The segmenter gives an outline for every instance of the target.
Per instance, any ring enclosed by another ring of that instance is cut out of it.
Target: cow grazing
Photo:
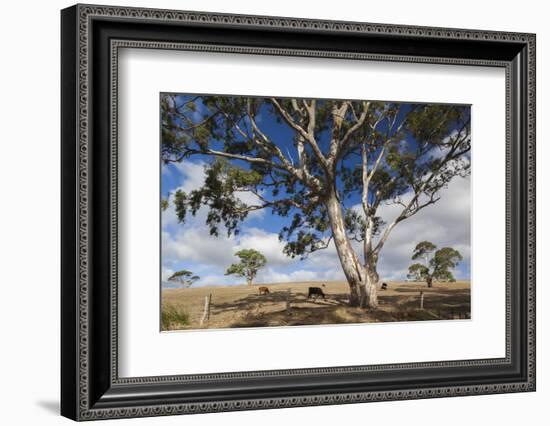
[[[387,290],[388,286],[387,287],[387,283],[383,282],[381,286],[381,290]]]
[[[259,287],[259,293],[260,295],[264,294],[268,294],[270,293],[268,287],[264,286],[260,286],[262,287]]]
[[[322,297],[325,301],[326,298],[322,288],[318,287],[309,287],[308,291],[308,295],[307,298],[313,297],[316,300],[318,297]],[[324,283],[321,287],[325,287]]]

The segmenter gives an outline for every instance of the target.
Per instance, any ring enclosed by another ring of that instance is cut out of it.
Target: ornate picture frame
[[[87,5],[76,5],[61,12],[62,88],[62,181],[61,386],[61,414],[75,420],[86,420],[289,407],[529,391],[535,391],[535,34],[298,19]],[[117,102],[119,48],[178,50],[415,63],[488,66],[506,70],[506,242],[506,356],[501,358],[313,368],[143,377],[119,377],[117,268],[118,246]]]

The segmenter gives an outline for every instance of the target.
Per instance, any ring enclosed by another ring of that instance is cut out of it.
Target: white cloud
[[[191,228],[183,226],[174,236],[164,231],[162,235],[162,252],[163,262],[178,261],[191,261],[205,265],[228,265],[234,261],[233,251],[234,243],[234,237],[229,237],[221,236],[217,238],[210,236],[208,231],[204,226]]]
[[[259,272],[256,281],[260,282],[269,283],[299,282],[308,281],[321,281],[342,280],[344,279],[344,275],[340,268],[332,270],[327,270],[319,271],[306,269],[302,269],[286,273],[276,271],[271,268],[268,268]],[[299,265],[307,268],[307,260],[304,265]]]
[[[239,238],[222,234],[217,237],[211,236],[205,226],[189,227],[185,226],[173,235],[163,231],[162,238],[162,249],[163,263],[167,264],[184,260],[212,267],[224,268],[238,260],[233,254],[242,249],[255,248],[266,256],[269,265],[277,266],[288,265],[297,262],[283,254],[284,243],[279,242],[277,234],[266,232],[257,228],[245,229]]]
[[[280,241],[276,233],[270,233],[257,228],[248,228],[242,235],[234,247],[235,252],[241,249],[248,248],[255,248],[265,255],[270,265],[284,265],[296,262],[294,260],[284,254],[283,251],[285,243]]]
[[[448,188],[441,192],[441,198],[437,203],[422,210],[412,217],[398,224],[392,232],[381,252],[379,263],[379,274],[385,279],[389,280],[404,277],[411,262],[412,251],[418,242],[425,240],[431,241],[439,247],[449,246],[459,250],[464,257],[463,265],[469,263],[470,255],[470,222],[471,204],[470,177],[453,179],[449,184]],[[387,223],[393,220],[399,213],[401,206],[385,205],[380,210],[380,214]]]
[[[188,192],[198,189],[203,186],[205,178],[204,170],[206,165],[203,161],[193,162],[187,160],[184,160],[178,163],[174,163],[175,168],[180,174],[182,179],[182,183],[178,189]]]
[[[293,259],[283,253],[284,242],[280,242],[276,233],[267,232],[257,228],[245,228],[243,232],[239,237],[223,235],[216,237],[209,235],[208,230],[203,226],[190,227],[182,226],[174,235],[163,231],[162,238],[162,254],[163,264],[167,269],[171,265],[175,265],[182,261],[194,263],[193,272],[201,276],[201,281],[194,285],[224,285],[245,282],[237,277],[227,277],[223,275],[226,268],[237,261],[235,253],[242,249],[255,248],[267,257],[267,267],[259,272],[256,282],[281,282],[342,279],[344,278],[334,247],[311,254],[306,260],[301,261],[297,258]]]
[[[201,280],[197,283],[203,286],[220,286],[233,284],[236,282],[235,278],[217,274],[212,274],[201,278]]]

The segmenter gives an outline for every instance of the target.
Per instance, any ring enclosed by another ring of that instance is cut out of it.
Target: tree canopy
[[[266,257],[258,251],[253,249],[244,249],[236,252],[235,255],[240,259],[240,263],[231,264],[224,275],[237,275],[246,278],[248,285],[252,285],[253,280],[256,276],[258,271],[266,265],[267,261]]]
[[[455,278],[451,270],[457,267],[459,263],[463,258],[461,254],[456,250],[449,247],[445,247],[435,251],[437,246],[428,241],[423,241],[416,245],[411,259],[415,260],[420,258],[424,259],[424,263],[415,263],[409,266],[409,270],[408,277],[420,281],[425,281],[431,288],[433,280],[446,281],[454,282]],[[430,255],[435,252],[430,259]]]
[[[191,271],[183,269],[179,271],[174,272],[168,279],[168,281],[176,282],[181,285],[189,287],[194,283],[200,279],[200,276],[194,275]]]

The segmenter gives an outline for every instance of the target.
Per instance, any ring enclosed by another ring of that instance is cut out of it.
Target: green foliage
[[[430,254],[438,247],[429,241],[424,241],[416,245],[411,259],[415,260],[421,258],[425,259],[425,264],[415,263],[409,266],[409,270],[408,277],[420,281],[426,281],[430,285],[432,280],[447,281],[453,282],[456,281],[451,270],[457,267],[459,263],[463,258],[461,254],[455,249],[448,247],[442,248],[434,252],[433,257],[429,258]]]
[[[184,269],[173,273],[168,279],[168,281],[176,282],[183,286],[187,286],[188,287],[200,279],[200,277],[194,274],[190,271]]]
[[[176,307],[172,306],[163,306],[161,310],[161,322],[162,330],[173,330],[181,328],[190,324],[190,317],[188,313]]]
[[[267,260],[263,254],[256,250],[252,249],[244,249],[234,253],[240,260],[241,262],[230,265],[228,269],[226,270],[225,275],[236,275],[241,276],[247,279],[248,284],[252,284],[253,279],[256,277],[258,271],[266,265]]]
[[[429,268],[424,265],[417,263],[416,263],[409,266],[409,270],[408,277],[417,281],[426,281],[430,274]]]
[[[434,256],[430,262],[430,263],[433,268],[433,277],[437,280],[443,280],[456,281],[450,270],[458,266],[459,262],[463,259],[462,255],[456,250],[449,247],[445,247],[435,252]]]
[[[366,221],[363,215],[355,209],[347,209],[345,213],[344,220],[344,225],[350,238],[358,242],[362,242],[365,238],[366,229],[367,225]],[[385,223],[380,217],[376,216],[372,218],[373,223],[373,227],[372,234],[375,236],[379,234],[381,229],[385,224]]]
[[[162,211],[166,211],[168,209],[169,205],[169,203],[167,199],[161,199],[161,209]]]
[[[279,241],[288,241],[283,250],[285,254],[293,258],[297,256],[303,259],[309,254],[326,247],[327,242],[321,238],[330,229],[330,224],[325,206],[318,206],[314,214],[307,215],[295,213],[289,226],[284,226],[279,233]]]
[[[188,194],[180,189],[174,195],[174,203],[178,220],[183,223],[189,210],[194,216],[201,206],[207,206],[209,210],[206,222],[210,229],[210,235],[219,235],[219,225],[223,223],[229,235],[238,232],[237,228],[240,222],[245,219],[251,209],[236,196],[237,192],[253,187],[261,182],[262,178],[260,174],[254,170],[247,170],[238,166],[231,165],[226,159],[215,159],[213,163],[207,166],[205,170],[206,177],[205,184],[202,188],[192,191]]]
[[[418,243],[413,252],[412,260],[416,260],[420,258],[425,258],[437,248],[437,246],[432,243],[428,241],[423,241],[419,243]]]

